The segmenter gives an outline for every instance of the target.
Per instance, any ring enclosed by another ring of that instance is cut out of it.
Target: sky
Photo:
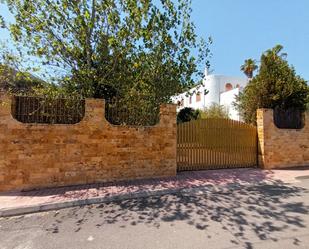
[[[287,59],[295,68],[297,73],[307,80],[309,80],[309,0],[255,0],[250,1],[246,0],[192,0],[192,18],[195,24],[198,35],[204,38],[211,36],[213,40],[211,51],[213,55],[211,59],[211,70],[216,74],[221,74],[235,76],[239,76],[243,75],[240,68],[246,58],[251,58],[259,60],[262,52],[279,44],[284,45],[284,50],[288,55]],[[5,6],[0,4],[0,15],[11,19]],[[4,39],[9,37],[8,33],[0,29],[0,39]]]
[[[204,38],[211,36],[214,41],[211,50],[213,56],[211,60],[211,68],[215,74],[221,74],[237,76],[243,75],[239,68],[247,58],[253,58],[259,60],[262,52],[279,44],[284,45],[284,50],[288,55],[287,59],[295,68],[297,73],[309,81],[309,0],[255,0],[250,1],[246,0],[192,0],[192,6],[193,10],[192,17],[197,29],[197,33]]]

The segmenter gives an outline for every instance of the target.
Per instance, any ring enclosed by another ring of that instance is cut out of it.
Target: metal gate
[[[200,119],[176,125],[177,126],[177,166],[179,171],[188,170],[216,169],[223,168],[254,167],[257,166],[257,131],[255,126],[254,126],[237,121],[226,119]]]

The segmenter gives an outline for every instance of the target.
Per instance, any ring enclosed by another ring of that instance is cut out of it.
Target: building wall
[[[305,127],[302,129],[280,129],[275,126],[273,116],[273,110],[269,109],[259,109],[257,112],[257,123],[259,147],[259,164],[263,167],[267,169],[291,167],[304,166],[309,165],[309,114],[306,112],[305,123]]]
[[[220,96],[220,105],[224,106],[224,107],[228,110],[230,118],[234,120],[241,121],[241,119],[238,110],[235,108],[234,103],[236,100],[236,96],[238,96],[240,91],[240,89],[238,88],[236,88],[229,91],[221,93]]]
[[[115,126],[106,121],[104,117],[104,100],[86,99],[86,110],[84,119],[79,124],[69,125],[26,124],[16,121],[11,115],[9,98],[0,106],[0,191],[22,190],[29,189],[111,181],[116,180],[168,176],[174,176],[176,172],[176,110],[175,105],[161,105],[160,122],[156,126],[148,127],[137,127]]]
[[[246,86],[248,81],[246,78],[220,75],[207,75],[204,79],[202,85],[194,87],[187,92],[189,93],[183,93],[173,98],[173,102],[176,103],[183,99],[183,106],[178,106],[178,110],[179,110],[185,107],[190,107],[194,109],[202,109],[209,107],[213,104],[225,105],[228,110],[230,110],[230,116],[232,119],[239,120],[239,115],[237,110],[233,107],[233,103],[235,99],[235,94],[239,94],[240,91]],[[196,95],[199,91],[201,94],[201,101],[196,102]],[[232,90],[226,91],[225,85],[228,83],[232,85]],[[190,104],[190,94],[192,100]],[[205,91],[209,92],[205,95]]]
[[[217,81],[220,86],[220,93],[224,92],[226,91],[225,87],[227,83],[229,83],[231,84],[233,89],[238,88],[242,88],[246,86],[248,82],[248,79],[244,77],[227,76],[221,75],[215,75]]]

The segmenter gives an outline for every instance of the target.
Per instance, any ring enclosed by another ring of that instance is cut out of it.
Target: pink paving
[[[186,189],[209,186],[226,186],[230,184],[252,184],[264,182],[283,183],[292,183],[297,182],[297,177],[302,176],[309,176],[309,167],[300,169],[278,170],[244,169],[210,170],[206,171],[200,171],[184,172],[178,173],[176,177],[136,180],[111,183],[104,183],[65,187],[38,190],[23,192],[0,193],[0,209],[14,208],[65,202],[67,201],[89,199],[99,197],[110,197],[146,191],[153,191]]]

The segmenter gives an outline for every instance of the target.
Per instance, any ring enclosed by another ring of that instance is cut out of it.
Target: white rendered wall
[[[225,76],[221,75],[215,75],[216,77],[217,82],[219,82],[220,86],[220,93],[224,92],[226,91],[225,87],[227,83],[233,84],[232,85],[233,89],[238,87],[236,86],[239,86],[241,88],[245,87],[247,85],[248,81],[248,79],[243,77]]]
[[[239,88],[235,88],[235,89],[225,92],[221,93],[220,98],[220,105],[224,106],[228,112],[229,113],[229,117],[234,120],[240,121],[240,117],[239,113],[236,109],[233,104],[236,100],[236,96],[240,95],[239,94]]]
[[[205,107],[205,97],[204,93],[205,87],[201,86],[197,86],[189,90],[188,92],[184,93],[172,98],[173,103],[177,103],[177,101],[181,101],[182,98],[185,105],[181,107],[179,106],[176,108],[179,110],[185,107],[190,107],[194,109],[204,109]],[[200,93],[200,101],[196,101],[197,93]],[[191,97],[191,104],[190,101],[190,95]]]
[[[208,77],[207,75],[203,81],[203,85],[204,85],[206,90],[210,92],[205,96],[205,103],[204,107],[208,107],[212,105],[213,104],[219,104],[220,100],[220,79],[215,75],[209,75]]]
[[[230,114],[230,118],[237,120],[241,119],[240,118],[238,113],[233,106],[233,102],[235,101],[235,95],[238,95],[241,90],[247,85],[248,81],[245,77],[238,77],[219,75],[207,75],[203,80],[203,85],[194,87],[187,92],[179,95],[172,98],[172,101],[177,104],[177,102],[183,99],[184,105],[182,106],[178,106],[177,109],[178,111],[185,107],[190,107],[194,109],[200,109],[202,110],[212,105],[213,103],[223,105],[228,109]],[[199,91],[201,95],[201,99],[198,103],[196,100],[196,95]],[[226,84],[228,83],[232,85],[232,90],[226,91]],[[208,90],[208,95],[203,93]],[[191,104],[190,101],[190,94],[191,96]]]

